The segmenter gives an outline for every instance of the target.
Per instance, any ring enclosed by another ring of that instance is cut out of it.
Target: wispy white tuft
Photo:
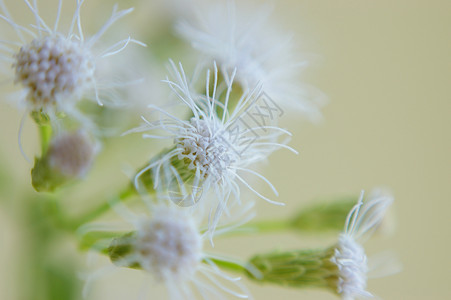
[[[132,11],[132,9],[118,10],[115,5],[111,16],[99,30],[98,32],[90,36],[85,36],[81,25],[80,10],[84,0],[76,0],[76,7],[68,30],[64,32],[59,30],[60,20],[63,4],[62,0],[58,2],[57,16],[54,24],[49,25],[40,17],[36,1],[31,2],[24,0],[24,3],[34,16],[34,23],[28,27],[20,25],[14,21],[4,2],[0,0],[0,21],[4,23],[3,26],[9,26],[16,32],[16,40],[1,41],[0,51],[4,53],[0,59],[13,67],[14,71],[14,82],[22,88],[25,96],[22,100],[29,111],[42,111],[50,115],[53,121],[56,114],[63,112],[86,124],[90,122],[77,110],[76,105],[81,98],[90,98],[102,106],[105,99],[101,98],[101,88],[98,83],[96,68],[98,63],[103,59],[121,52],[129,43],[144,44],[129,37],[116,43],[104,50],[96,49],[100,38],[114,23]]]
[[[164,198],[146,199],[148,210],[143,214],[142,209],[138,215],[121,203],[117,203],[113,206],[117,213],[133,226],[134,236],[133,240],[130,244],[132,251],[114,263],[118,266],[128,266],[138,263],[143,273],[151,278],[146,279],[143,289],[150,289],[149,281],[165,285],[172,300],[187,299],[195,299],[194,295],[206,300],[221,299],[227,299],[231,296],[243,299],[249,299],[248,291],[240,281],[240,278],[231,277],[219,269],[213,260],[234,261],[223,257],[205,253],[204,243],[208,236],[202,228],[202,224],[205,216],[203,207],[198,205],[194,207],[185,208],[178,206]],[[110,267],[98,271],[88,278],[88,282],[111,271]]]
[[[367,201],[363,202],[363,193],[362,191],[359,201],[352,209],[348,215],[345,226],[344,232],[340,235],[338,245],[331,260],[339,268],[339,275],[337,291],[342,297],[342,299],[350,300],[359,297],[373,297],[366,289],[367,285],[367,278],[369,270],[367,257],[363,247],[361,245],[381,223],[388,208],[393,203],[393,196],[377,193],[373,193]]]
[[[139,189],[141,175],[152,169],[155,177],[154,185],[156,189],[161,182],[170,178],[177,188],[172,190],[175,202],[187,202],[191,204],[197,202],[201,196],[210,190],[214,191],[219,202],[212,217],[212,227],[214,228],[222,212],[226,208],[230,195],[240,203],[240,185],[244,186],[269,203],[283,205],[263,195],[245,179],[250,176],[267,184],[277,196],[277,191],[267,178],[250,168],[256,163],[266,159],[273,151],[284,148],[296,153],[297,152],[285,144],[286,140],[279,141],[282,136],[289,137],[290,133],[279,127],[261,125],[252,118],[251,111],[254,105],[257,107],[261,91],[258,87],[252,90],[245,90],[236,100],[236,95],[231,98],[234,73],[227,84],[219,83],[216,67],[211,73],[208,69],[205,86],[206,94],[198,94],[192,90],[193,83],[188,80],[181,64],[177,66],[171,62],[174,80],[165,80],[173,92],[188,110],[192,117],[186,120],[155,106],[148,106],[164,118],[154,121],[143,118],[145,122],[141,127],[131,130],[131,132],[151,132],[143,134],[143,138],[160,139],[169,139],[174,141],[173,148],[158,159],[154,160],[136,176],[135,183]]]
[[[310,62],[306,59],[299,59],[293,46],[292,35],[277,30],[275,25],[269,20],[271,9],[268,5],[257,8],[244,9],[242,5],[235,5],[235,1],[225,0],[206,5],[204,10],[199,9],[197,13],[197,19],[179,22],[177,30],[182,37],[191,43],[193,47],[204,55],[204,63],[209,65],[213,61],[217,62],[221,71],[226,78],[231,76],[236,68],[236,81],[246,89],[252,89],[260,83],[264,92],[285,109],[290,110],[295,109],[298,118],[300,112],[308,119],[315,121],[321,118],[320,108],[325,104],[326,100],[325,96],[315,88],[300,81],[300,73]]]

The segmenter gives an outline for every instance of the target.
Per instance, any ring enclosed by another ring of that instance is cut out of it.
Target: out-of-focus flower
[[[146,214],[136,214],[121,204],[117,204],[113,207],[125,220],[133,226],[133,231],[113,240],[108,250],[111,261],[117,266],[134,268],[141,270],[155,282],[166,285],[168,293],[171,299],[195,299],[195,293],[203,299],[223,299],[226,295],[241,298],[249,298],[247,290],[238,278],[232,278],[218,268],[215,261],[228,262],[227,258],[208,254],[204,250],[204,242],[209,236],[202,224],[205,215],[204,210],[199,204],[188,208],[178,206],[163,197],[158,200],[153,200],[146,203],[150,211]],[[221,233],[228,230],[226,226],[217,231]],[[95,279],[95,272],[90,279]]]
[[[77,132],[64,133],[54,138],[50,145],[49,150],[47,155],[50,167],[57,169],[62,175],[75,178],[80,178],[84,176],[91,166],[98,148],[93,140],[83,131],[75,131]]]
[[[47,152],[40,158],[36,160],[35,165],[32,171],[32,183],[35,189],[39,191],[51,191],[70,180],[83,178],[89,170],[100,147],[98,143],[83,130],[79,130],[74,132],[62,132],[52,138]]]
[[[300,60],[296,57],[291,37],[283,32],[279,32],[269,20],[270,10],[268,6],[256,9],[237,8],[234,1],[224,1],[203,6],[199,4],[198,18],[195,20],[179,22],[177,30],[182,37],[191,43],[193,47],[204,55],[204,63],[210,65],[212,61],[216,61],[219,65],[221,71],[226,78],[229,78],[236,68],[236,80],[244,89],[251,89],[260,84],[264,93],[273,99],[283,107],[297,112],[296,118],[301,112],[304,117],[313,121],[318,120],[321,116],[320,107],[325,104],[325,96],[315,88],[300,82],[300,71],[309,64],[307,60]]]
[[[28,27],[16,24],[3,1],[0,1],[1,12],[0,17],[2,21],[10,25],[16,32],[17,40],[3,41],[0,49],[7,54],[2,56],[2,60],[12,64],[14,71],[14,82],[22,87],[24,96],[22,96],[28,111],[41,111],[51,116],[62,112],[79,119],[86,121],[76,108],[78,101],[86,97],[97,101],[99,105],[103,103],[99,96],[102,88],[111,88],[111,86],[100,87],[100,82],[105,80],[96,77],[96,66],[99,61],[120,52],[130,43],[141,43],[129,37],[114,44],[106,49],[98,51],[96,45],[105,32],[118,20],[130,13],[134,9],[128,9],[119,11],[115,5],[112,14],[96,34],[86,38],[81,27],[80,10],[84,1],[76,0],[76,8],[68,30],[65,34],[59,30],[59,24],[63,1],[59,1],[57,17],[53,26],[49,26],[39,15],[38,8],[35,0],[32,5],[28,0],[23,0],[35,17],[35,24]]]

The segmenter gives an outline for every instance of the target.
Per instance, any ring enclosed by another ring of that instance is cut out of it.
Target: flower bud
[[[290,223],[290,227],[297,231],[302,232],[316,233],[317,232],[338,232],[342,230],[348,213],[355,204],[357,199],[349,198],[345,198],[333,202],[316,204],[308,207],[297,213]]]
[[[372,297],[371,293],[367,291],[367,281],[369,273],[375,269],[369,269],[367,256],[361,243],[368,238],[380,225],[388,208],[393,201],[393,196],[377,190],[370,194],[370,200],[363,202],[363,191],[357,203],[352,207],[345,221],[344,231],[338,236],[338,241],[334,246],[321,250],[304,250],[264,254],[253,257],[250,262],[262,275],[258,278],[249,273],[250,278],[260,281],[295,287],[316,287],[325,288],[347,300],[351,300],[357,297]]]
[[[54,137],[50,144],[48,151],[40,158],[35,160],[35,165],[32,171],[32,184],[37,191],[51,191],[70,180],[84,177],[92,164],[98,148],[96,143],[83,131],[78,131],[74,132],[66,132]]]

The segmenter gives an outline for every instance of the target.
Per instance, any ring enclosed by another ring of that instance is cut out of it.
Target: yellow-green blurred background
[[[274,17],[281,27],[294,32],[301,52],[317,53],[320,57],[305,74],[304,80],[320,88],[331,100],[324,110],[324,121],[317,126],[285,117],[282,124],[294,133],[291,145],[300,151],[300,156],[276,153],[262,171],[280,191],[280,201],[287,203],[285,208],[275,207],[260,200],[258,204],[259,217],[284,217],[294,209],[311,203],[318,199],[346,195],[357,195],[361,190],[381,186],[389,187],[395,195],[393,236],[377,238],[366,244],[369,255],[388,249],[396,252],[403,264],[403,272],[393,276],[369,281],[369,290],[384,299],[451,299],[449,250],[451,246],[451,188],[451,92],[451,2],[444,0],[314,0],[274,1]],[[32,192],[29,182],[30,167],[19,153],[17,134],[22,113],[3,100],[0,105],[0,153],[1,179],[8,188],[1,196],[0,211],[0,300],[18,300],[19,290],[30,288],[16,270],[27,259],[22,256],[28,244],[28,225],[24,225],[20,195]],[[285,234],[218,240],[215,247],[222,253],[228,253],[245,258],[256,252],[325,245],[312,236],[306,237]],[[136,299],[129,291],[141,288],[142,282],[136,282],[136,271],[126,270],[101,278],[87,299]],[[142,38],[147,29],[156,30],[164,21],[161,4],[135,0],[119,2],[121,7],[132,5],[137,8],[132,25],[141,27],[137,35]],[[334,295],[322,291],[286,289],[272,286],[261,286],[249,283],[250,290],[256,299],[337,299]],[[123,163],[141,161],[148,159],[123,157],[110,148],[98,164],[120,174]],[[65,241],[58,254],[59,261],[78,259],[83,268],[86,263],[85,254],[79,254],[71,241]],[[28,155],[38,152],[35,128],[29,119],[25,126],[23,143]],[[83,12],[88,23],[98,24],[100,1],[88,0]],[[100,181],[100,171],[94,171],[95,184],[108,191],[127,177],[119,175],[111,180]],[[75,197],[89,196],[88,191]],[[77,202],[72,194],[71,206]],[[109,7],[111,1],[101,1]]]

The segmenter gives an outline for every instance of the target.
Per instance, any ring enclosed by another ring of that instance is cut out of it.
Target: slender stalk
[[[41,112],[37,112],[35,111],[31,113],[31,116],[38,126],[40,138],[41,146],[41,155],[45,155],[48,149],[53,133],[53,132],[51,124],[49,117]]]
[[[52,128],[49,123],[44,125],[39,125],[39,129],[41,144],[41,152],[43,156],[47,151],[50,143],[50,142],[53,132]]]
[[[54,300],[58,299],[71,300],[80,299],[81,283],[77,275],[80,271],[77,266],[76,257],[68,253],[63,257],[59,256],[54,246],[63,244],[70,241],[64,238],[66,233],[52,219],[54,211],[49,206],[49,202],[57,199],[49,199],[41,194],[37,195],[25,194],[21,200],[23,219],[26,220],[24,233],[26,238],[26,246],[21,248],[22,257],[21,262],[12,273],[17,275],[21,283],[25,288],[20,291],[17,299],[24,300]]]
[[[331,202],[322,202],[302,209],[290,218],[271,220],[267,220],[252,222],[242,227],[238,230],[233,231],[233,230],[223,234],[225,236],[251,234],[262,233],[285,232],[289,231],[306,234],[313,233],[334,233],[342,230],[349,212],[355,204],[357,200],[352,197],[346,197]]]
[[[83,215],[79,217],[75,220],[68,223],[70,229],[75,230],[82,225],[87,223],[104,214],[111,209],[112,202],[116,201],[120,201],[124,202],[130,200],[135,195],[137,195],[137,192],[134,187],[130,183],[118,196],[114,198],[114,201],[106,201],[101,204]]]

